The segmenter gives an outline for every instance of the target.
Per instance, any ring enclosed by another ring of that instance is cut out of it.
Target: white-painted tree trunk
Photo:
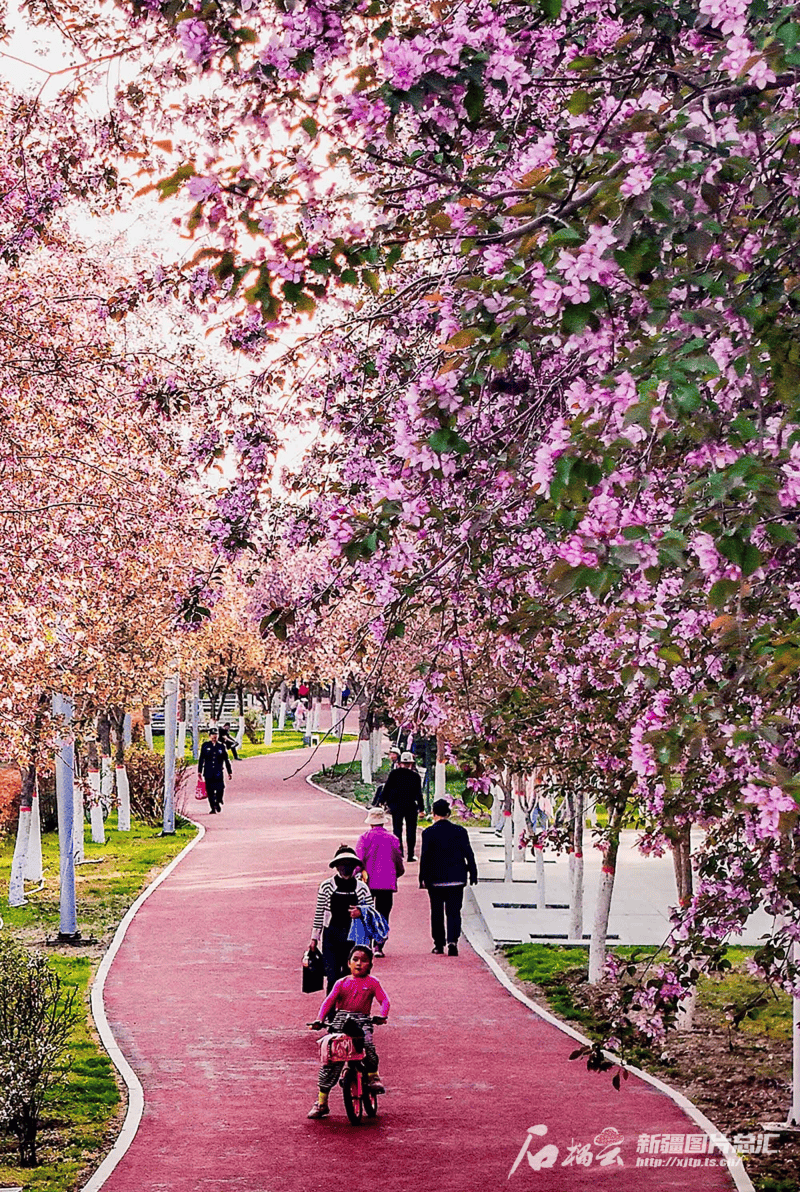
[[[522,791],[518,790],[513,797],[512,812],[512,831],[514,843],[514,859],[519,862],[524,862],[526,858],[526,846],[522,842],[524,834],[527,828],[527,821],[523,801],[524,796]]]
[[[502,830],[503,816],[503,793],[501,788],[496,784],[491,784],[490,791],[493,797],[493,801],[491,811],[491,827],[497,832],[498,829]]]
[[[154,747],[152,726],[150,723],[146,723],[143,727],[144,731],[144,737],[147,748],[154,752]]]
[[[187,702],[184,691],[184,697],[178,699],[178,711],[177,734],[176,757],[182,760],[185,756],[187,729]]]
[[[692,989],[688,997],[681,1002],[678,1009],[675,1022],[676,1030],[683,1032],[690,1032],[693,1028],[697,1002],[697,986],[695,985]]]
[[[434,779],[434,800],[439,799],[443,799],[447,797],[446,786],[446,763],[444,759],[437,759],[435,764]]]
[[[583,853],[573,850],[569,855],[569,888],[570,907],[569,914],[569,938],[581,940],[583,936],[584,869],[584,860]]]
[[[272,712],[269,708],[265,714],[263,743],[268,746],[273,744],[273,719]]]
[[[536,876],[536,903],[537,909],[545,910],[546,906],[546,885],[544,855],[544,850],[538,840],[534,847],[535,868]]]
[[[105,755],[101,755],[101,807],[108,815],[113,805],[114,797],[114,768],[111,756]]]
[[[382,729],[379,727],[375,727],[370,734],[370,759],[371,769],[373,773],[380,769],[383,761],[382,738]]]
[[[89,765],[87,779],[88,780],[91,838],[93,843],[105,843],[105,837],[101,801],[102,779],[100,770]]]
[[[602,979],[606,956],[608,927],[615,876],[615,868],[604,865],[602,869],[590,943],[588,981],[592,984],[597,983]]]
[[[166,835],[175,833],[175,756],[177,719],[178,677],[173,675],[164,680],[164,724],[165,728],[164,747],[164,796],[162,833]]]
[[[193,758],[196,762],[199,758],[200,746],[200,728],[199,724],[200,716],[199,683],[199,678],[196,674],[192,679],[191,690],[192,741],[192,748]]]
[[[504,793],[503,822],[504,857],[504,881],[513,882],[513,858],[514,852],[513,829],[512,797],[510,791]]]
[[[123,747],[127,749],[132,745],[132,716],[129,712],[125,714],[123,722]]]
[[[30,817],[30,827],[25,864],[24,876],[27,881],[41,883],[43,879],[43,867],[41,837],[41,824],[40,805],[37,780],[34,787]]]
[[[278,731],[284,731],[287,711],[287,700],[282,700],[280,704],[278,720]]]
[[[60,863],[59,927],[61,936],[76,936],[78,931],[76,905],[75,862],[73,839],[73,825],[74,803],[73,795],[74,773],[74,746],[70,729],[73,712],[72,702],[62,695],[53,695],[53,714],[64,719],[65,727],[57,745],[55,761],[55,770]]]
[[[310,717],[310,731],[317,732],[321,730],[322,702],[321,698],[319,696],[312,698],[312,705]]]
[[[118,831],[130,831],[130,788],[126,769],[124,765],[115,767]]]
[[[238,719],[238,728],[237,735],[235,739],[236,747],[237,749],[241,748],[244,740],[245,730],[245,717],[241,714]]]
[[[360,746],[361,770],[361,779],[364,784],[372,784],[371,752],[369,739],[362,739]]]
[[[8,901],[10,907],[20,907],[26,904],[24,887],[25,873],[31,830],[31,818],[32,808],[21,804],[19,814],[18,826],[9,882],[9,897]]]
[[[73,780],[73,852],[76,865],[83,864],[85,859],[85,784],[83,779]]]

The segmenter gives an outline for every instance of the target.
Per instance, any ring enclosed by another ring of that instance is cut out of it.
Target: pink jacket
[[[397,878],[404,873],[401,845],[396,836],[389,832],[383,826],[375,826],[358,839],[355,849],[356,854],[361,858],[368,877],[368,883],[371,890],[397,890]]]

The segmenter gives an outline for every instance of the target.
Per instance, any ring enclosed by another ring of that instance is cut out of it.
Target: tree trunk
[[[143,705],[143,728],[145,741],[148,748],[152,751],[154,747],[153,744],[153,734],[152,730],[150,705]]]
[[[63,939],[79,938],[76,909],[75,864],[73,844],[73,796],[74,746],[70,727],[73,711],[72,703],[64,695],[56,694],[53,698],[53,714],[62,717],[65,723],[57,748],[55,763],[60,863],[60,898],[59,937]]]
[[[598,983],[602,978],[606,956],[608,927],[618,855],[620,830],[625,806],[612,808],[610,813],[607,850],[602,868],[590,946],[588,979],[590,984]]]
[[[264,745],[269,746],[273,744],[273,718],[271,709],[267,708],[265,712],[264,727],[264,735],[263,739]]]
[[[679,906],[684,908],[690,905],[693,895],[693,875],[691,863],[691,823],[679,825],[674,825],[668,832],[671,845],[676,884],[676,888]]]
[[[513,798],[510,778],[506,775],[503,786],[503,828],[504,850],[504,881],[513,882]]]
[[[192,731],[192,746],[193,760],[198,761],[200,749],[199,734],[200,702],[199,695],[199,674],[194,674],[192,681],[191,691]]]
[[[178,719],[177,746],[177,757],[182,760],[185,756],[187,724],[187,702],[184,694],[179,700],[177,713]]]
[[[437,748],[434,775],[434,800],[446,798],[446,759],[444,749],[444,740],[437,736]]]
[[[280,685],[280,701],[278,717],[278,731],[285,731],[285,723],[287,711],[288,697],[288,687],[285,681]]]
[[[546,910],[546,885],[543,847],[538,837],[534,845],[534,852],[536,879],[537,890],[536,891],[536,903],[537,909]]]
[[[178,676],[174,675],[167,678],[164,683],[164,719],[165,731],[163,824],[162,831],[163,835],[175,834],[175,806],[174,802],[175,784],[175,761],[177,718]]]
[[[370,739],[366,738],[361,741],[360,749],[361,765],[361,778],[362,782],[368,785],[372,783],[371,752],[370,745]]]
[[[25,880],[38,883],[43,882],[43,866],[41,836],[41,818],[40,803],[37,778],[34,782],[29,839],[25,867]]]
[[[130,807],[129,786],[125,764],[125,727],[129,717],[122,706],[116,705],[109,708],[109,716],[112,728],[114,768],[113,778],[116,791],[117,819],[117,828],[121,831],[130,831]]]
[[[584,798],[583,789],[579,788],[571,797],[572,824],[572,838],[570,856],[570,915],[569,938],[583,940],[584,866],[583,844],[584,830]]]
[[[87,778],[89,793],[91,833],[93,843],[105,843],[104,827],[101,800],[102,780],[96,742],[93,741],[89,743],[87,754]]]
[[[36,776],[35,763],[21,768],[21,787],[19,815],[16,842],[12,860],[9,884],[9,906],[14,907],[22,906],[26,904],[24,885],[28,851],[30,838]]]

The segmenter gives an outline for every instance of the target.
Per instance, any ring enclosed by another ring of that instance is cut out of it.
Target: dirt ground
[[[785,1121],[791,1098],[791,1050],[786,1043],[767,1036],[721,1029],[712,1015],[698,1008],[691,1032],[675,1032],[668,1036],[645,1069],[685,1096],[726,1136],[754,1135],[751,1145],[756,1151],[765,1145],[763,1123]],[[788,1132],[767,1137],[768,1154],[752,1153],[745,1159],[746,1169],[756,1188],[765,1192],[796,1192],[800,1187],[800,1136]],[[601,1011],[602,986],[588,986],[582,976],[565,976],[574,1003],[589,1010]],[[533,1000],[549,1008],[546,991],[531,982],[519,980],[512,965],[498,951],[496,958],[515,983]],[[609,1080],[609,1097],[614,1096],[610,1072],[597,1078]]]

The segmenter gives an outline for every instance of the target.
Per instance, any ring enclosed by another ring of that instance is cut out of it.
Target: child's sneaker
[[[370,1093],[381,1094],[385,1093],[385,1088],[378,1074],[373,1074],[368,1079],[368,1090]]]
[[[312,1107],[307,1116],[310,1119],[319,1119],[329,1115],[330,1111],[329,1106],[326,1104],[315,1103]]]

